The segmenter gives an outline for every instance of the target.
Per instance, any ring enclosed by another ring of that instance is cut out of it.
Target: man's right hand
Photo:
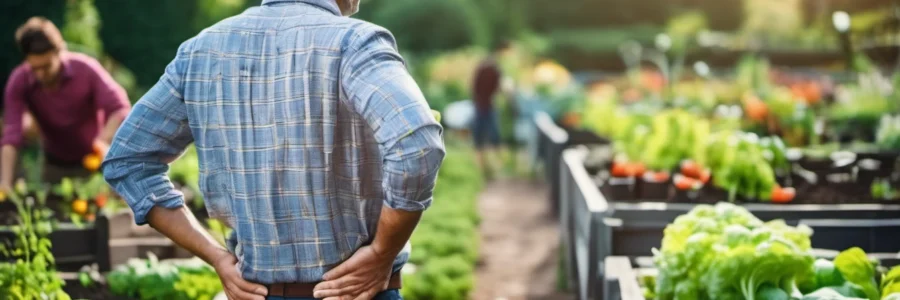
[[[223,255],[214,261],[214,267],[223,285],[224,291],[229,300],[265,300],[268,293],[264,286],[246,281],[242,278],[236,266],[238,261],[236,257],[230,253]]]

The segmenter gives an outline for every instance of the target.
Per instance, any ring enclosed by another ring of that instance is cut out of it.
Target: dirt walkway
[[[472,295],[474,300],[565,299],[572,299],[572,297],[556,292],[558,252],[558,234],[557,221],[552,218],[547,198],[549,193],[546,185],[522,180],[502,179],[489,184],[479,199],[479,207],[482,218],[481,229],[481,262],[476,271],[475,290]]]

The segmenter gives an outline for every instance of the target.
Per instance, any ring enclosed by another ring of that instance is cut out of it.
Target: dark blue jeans
[[[484,111],[482,112],[477,112],[472,127],[472,135],[475,147],[479,149],[486,147],[499,145],[501,141],[498,117],[495,111]]]
[[[399,290],[386,290],[386,291],[380,293],[372,300],[402,300]],[[271,296],[266,298],[269,300],[316,300],[311,298],[293,298],[277,297]]]

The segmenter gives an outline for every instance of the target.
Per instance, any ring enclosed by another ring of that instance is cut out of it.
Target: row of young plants
[[[563,125],[572,128],[584,128],[613,141],[615,148],[608,165],[594,167],[607,168],[614,182],[629,185],[626,197],[695,201],[701,189],[715,199],[758,201],[792,202],[798,190],[817,185],[846,186],[853,189],[855,194],[866,194],[873,201],[895,200],[897,183],[890,180],[900,148],[900,123],[891,115],[898,112],[900,74],[888,79],[876,71],[858,74],[857,80],[837,85],[828,80],[789,75],[772,69],[764,59],[749,56],[738,64],[732,79],[713,77],[708,67],[696,66],[693,78],[681,79],[671,74],[632,70],[627,75],[592,86],[586,93],[583,109],[571,112],[560,120]],[[645,186],[661,185],[658,192],[642,195]],[[659,64],[666,66],[664,57]]]
[[[404,287],[401,291],[404,299],[419,300],[446,299],[468,299],[474,284],[474,270],[479,254],[479,243],[478,226],[480,219],[477,209],[477,197],[483,186],[482,172],[474,172],[477,168],[473,152],[469,148],[448,146],[446,157],[440,170],[432,206],[425,213],[411,239],[411,253],[410,262],[403,270]]]
[[[7,195],[8,201],[15,205],[21,223],[10,227],[15,236],[15,240],[0,242],[0,256],[5,259],[0,261],[0,299],[32,300],[43,299],[66,300],[71,299],[63,290],[64,282],[55,271],[55,259],[51,251],[51,243],[49,237],[54,225],[51,211],[47,209],[35,208],[44,206],[47,198],[47,191],[43,190],[36,192],[34,196],[23,197],[18,193],[14,192]]]

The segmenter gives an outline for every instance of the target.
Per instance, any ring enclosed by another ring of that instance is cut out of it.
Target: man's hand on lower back
[[[368,300],[373,298],[387,288],[392,272],[395,255],[377,252],[375,248],[368,246],[359,249],[347,260],[324,275],[324,281],[316,286],[314,290],[314,297],[329,300],[359,299]]]
[[[223,253],[219,258],[215,259],[213,266],[218,274],[223,285],[223,289],[229,300],[264,300],[267,294],[267,290],[264,286],[246,281],[242,278],[238,271],[236,266],[238,261],[236,257],[229,253]]]

